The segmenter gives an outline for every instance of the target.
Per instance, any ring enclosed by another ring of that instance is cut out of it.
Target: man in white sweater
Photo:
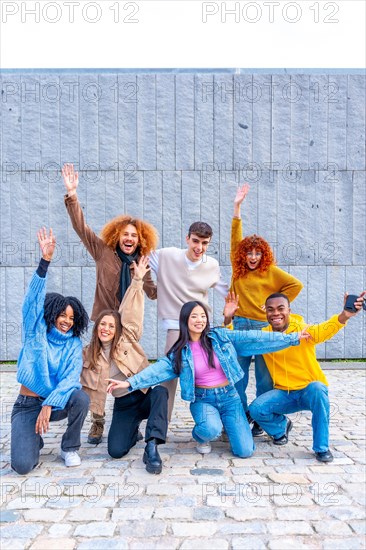
[[[186,239],[187,249],[181,249],[174,247],[160,249],[151,253],[149,257],[151,267],[157,277],[158,314],[167,333],[165,352],[166,354],[179,337],[179,315],[182,305],[188,301],[199,300],[208,306],[208,290],[212,287],[224,297],[228,294],[228,286],[222,279],[219,265],[217,260],[206,255],[206,252],[212,237],[212,228],[205,222],[194,222],[190,227]],[[170,421],[174,404],[177,382],[178,378],[161,384],[168,388],[169,395],[168,408],[168,416]]]

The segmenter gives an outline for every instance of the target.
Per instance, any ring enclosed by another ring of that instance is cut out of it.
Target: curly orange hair
[[[156,249],[158,241],[158,234],[155,228],[150,224],[142,220],[126,215],[122,215],[116,217],[111,220],[102,228],[100,236],[104,243],[111,248],[115,249],[119,241],[122,230],[128,225],[130,224],[136,227],[139,240],[139,246],[141,255],[148,255],[151,251]]]
[[[238,244],[234,253],[233,266],[233,279],[237,279],[246,275],[250,270],[247,264],[247,253],[251,251],[254,248],[258,250],[262,253],[261,261],[257,269],[261,272],[267,271],[270,265],[275,265],[275,259],[271,248],[268,242],[257,234],[246,237]]]

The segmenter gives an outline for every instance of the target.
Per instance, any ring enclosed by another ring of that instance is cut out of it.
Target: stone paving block
[[[10,501],[6,503],[6,508],[10,510],[11,509],[19,510],[24,509],[37,509],[41,508],[45,505],[45,501],[40,499],[30,498],[30,497],[26,499],[21,498],[17,498]]]
[[[160,537],[165,535],[167,527],[165,522],[159,519],[151,519],[143,522],[139,521],[123,521],[118,522],[118,530],[119,534],[123,537],[131,537],[135,538],[146,537]]]
[[[21,519],[21,515],[19,513],[11,511],[3,510],[0,513],[0,523],[12,523],[17,521]]]
[[[62,523],[58,523],[58,524],[53,525],[49,528],[48,533],[50,537],[60,538],[65,537],[70,534],[70,533],[73,528],[73,526],[69,524]]]
[[[154,484],[156,485],[151,485],[146,488],[146,494],[149,495],[177,495],[181,493],[181,489],[179,487],[161,484],[162,485],[158,485]]]
[[[323,547],[322,543],[322,539],[318,539],[315,537],[308,537],[304,538],[296,537],[286,538],[288,537],[282,537],[279,539],[274,539],[269,540],[268,547],[271,550],[321,550]],[[338,547],[333,547],[333,550],[336,548],[338,549]]]
[[[30,539],[9,538],[5,539],[1,539],[1,549],[4,550],[23,550],[26,548],[28,548],[30,543],[31,543],[31,539]]]
[[[229,523],[217,522],[217,533],[221,535],[225,535],[241,533],[258,534],[263,534],[267,532],[266,527],[264,522],[258,521],[253,521],[248,520],[238,523]]]
[[[366,525],[365,521],[358,520],[360,521],[350,521],[349,523],[349,527],[358,535],[366,535]]]
[[[77,545],[77,550],[128,550],[129,546],[127,541],[123,538],[114,537],[112,540],[109,536],[108,538],[96,539],[88,539],[82,542]]]
[[[201,537],[194,539],[186,539],[179,548],[182,550],[197,550],[198,548],[201,550],[212,550],[213,548],[216,550],[229,550],[229,541],[215,537],[214,541],[211,539],[206,539]]]
[[[311,527],[308,522],[302,521],[271,521],[267,523],[267,528],[270,534],[275,536],[292,534],[295,535],[310,535],[314,533],[313,529]]]
[[[180,544],[179,539],[166,535],[162,538],[149,538],[149,550],[174,550],[178,549]],[[146,550],[146,541],[140,540],[132,540],[129,544],[129,550]]]
[[[329,520],[325,521],[317,522],[312,520],[312,525],[316,532],[321,535],[334,536],[341,535],[350,536],[352,532],[351,528],[345,523],[341,521]]]
[[[207,536],[211,536],[215,534],[217,530],[217,527],[215,523],[206,521],[204,523],[203,521],[198,523],[186,522],[171,522],[171,528],[174,535],[180,537],[188,537]]]
[[[266,550],[266,543],[262,540],[256,536],[257,537],[248,536],[242,537],[244,538],[238,537],[234,537],[231,542],[232,550]]]
[[[68,510],[52,510],[48,509],[46,513],[44,509],[34,509],[32,510],[28,510],[24,511],[23,516],[25,521],[34,522],[44,522],[47,518],[47,522],[51,523],[55,522],[56,523],[62,521],[66,514]]]
[[[245,508],[229,508],[225,511],[226,517],[231,518],[237,521],[244,521],[256,519],[265,521],[274,518],[274,512],[271,506],[269,505],[266,507],[252,507],[249,505]]]
[[[180,506],[180,507],[172,507],[157,508],[154,513],[154,519],[162,519],[166,520],[171,519],[192,519],[192,510],[189,508]],[[193,510],[193,516],[196,510],[195,507]],[[196,519],[202,519],[200,518],[193,518]],[[139,519],[137,517],[133,519]],[[202,518],[205,519],[210,519],[208,518]],[[151,514],[150,518],[153,515]]]
[[[347,538],[348,537],[340,538],[331,538],[324,540],[322,548],[325,550],[334,550],[335,548],[338,550],[364,550],[365,546],[365,541],[364,537],[358,537],[354,536]]]
[[[44,528],[40,525],[31,525],[27,524],[23,525],[15,525],[11,524],[0,528],[0,540],[10,538],[28,539],[29,537],[30,539],[34,538],[42,532]]]
[[[126,510],[125,508],[113,509],[111,520],[118,523],[121,521],[132,520],[148,520],[152,518],[154,511],[154,506],[147,507],[139,506],[134,508],[130,507]],[[153,517],[158,517],[156,513],[162,511],[159,509],[157,509]]]
[[[70,538],[61,538],[53,539],[51,538],[41,537],[36,539],[36,541],[30,546],[30,550],[73,550],[76,546],[76,541]]]
[[[100,522],[84,523],[76,527],[74,534],[74,536],[89,537],[101,537],[99,536],[111,537],[113,536],[116,528],[116,524],[107,520],[106,522]]]
[[[106,520],[109,512],[107,508],[98,508],[94,507],[92,511],[87,508],[76,508],[71,510],[67,516],[67,520],[73,522],[101,521]]]

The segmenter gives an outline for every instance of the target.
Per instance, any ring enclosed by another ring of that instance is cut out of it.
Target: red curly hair
[[[257,234],[246,237],[238,244],[234,253],[234,258],[232,263],[233,273],[233,279],[235,280],[246,275],[249,271],[251,271],[247,264],[247,253],[251,251],[254,248],[260,251],[262,255],[260,263],[257,269],[261,272],[267,271],[270,265],[275,265],[275,259],[271,248],[268,242]]]
[[[158,242],[158,234],[155,228],[150,224],[142,220],[126,215],[122,215],[116,217],[111,220],[102,228],[100,236],[105,244],[114,250],[118,243],[122,232],[125,227],[130,224],[136,228],[138,234],[140,254],[143,255],[148,255],[151,251],[156,249]]]

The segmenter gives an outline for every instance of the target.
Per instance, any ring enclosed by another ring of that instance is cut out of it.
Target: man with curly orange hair
[[[111,309],[117,311],[129,286],[134,275],[134,266],[141,256],[146,256],[157,247],[158,235],[156,229],[150,224],[142,220],[134,218],[126,214],[113,218],[103,227],[100,238],[94,232],[85,222],[84,215],[76,194],[79,178],[72,164],[65,164],[62,170],[62,174],[66,190],[65,203],[73,228],[96,263],[96,285],[94,301],[91,317],[93,322],[103,310]],[[93,415],[93,422],[87,441],[92,444],[97,444],[101,442],[104,425],[104,415]],[[156,287],[149,270],[143,278],[143,290],[150,299],[156,299],[157,295]]]
[[[249,185],[245,184],[238,188],[234,202],[234,216],[232,221],[231,238],[231,260],[233,273],[230,290],[234,292],[239,298],[239,306],[234,319],[234,328],[238,330],[260,329],[268,325],[264,306],[267,296],[275,292],[285,293],[290,301],[294,300],[303,288],[301,281],[276,266],[274,256],[270,246],[266,240],[256,234],[244,238],[242,233],[241,206],[249,190]],[[273,388],[272,380],[262,356],[257,354],[255,361],[256,397]],[[249,379],[249,371],[251,356],[246,357],[239,357],[239,362],[244,372],[244,378],[238,383],[237,388],[245,410],[249,418],[246,390]],[[260,435],[264,432],[255,421],[252,430],[253,435]],[[226,318],[225,323],[230,321]]]

